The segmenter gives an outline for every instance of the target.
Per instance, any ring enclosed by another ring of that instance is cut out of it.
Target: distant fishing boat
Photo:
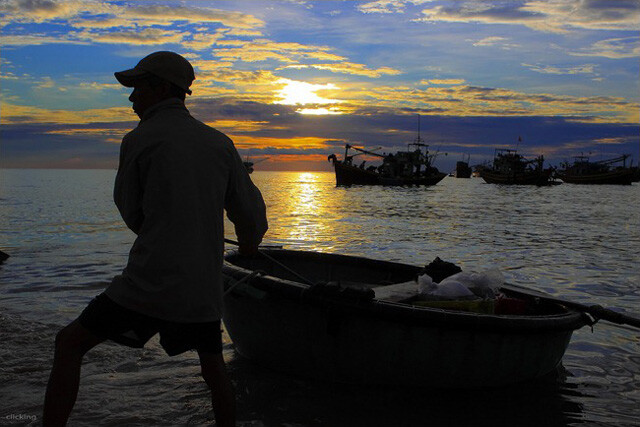
[[[255,164],[266,160],[269,158],[264,158],[260,159],[255,162],[250,161],[248,155],[245,161],[243,161],[244,166],[248,173],[251,174],[253,171],[254,173],[254,168]]]
[[[481,177],[482,171],[491,167],[485,162],[485,163],[474,165],[472,168],[473,172],[472,173],[472,177],[477,177],[475,178]]]
[[[264,248],[256,257],[242,257],[235,251],[226,252],[223,270],[225,281],[225,326],[239,354],[260,364],[278,370],[329,381],[353,383],[458,388],[499,386],[534,379],[549,373],[560,363],[574,330],[590,323],[588,316],[561,303],[546,300],[544,294],[504,283],[500,289],[508,301],[500,315],[497,305],[484,307],[491,300],[469,301],[435,301],[424,304],[407,294],[407,288],[417,288],[416,277],[428,268],[346,255]],[[479,311],[462,311],[476,304]],[[430,272],[434,281],[443,279]]]
[[[591,162],[588,156],[581,155],[575,157],[572,165],[567,162],[562,164],[563,169],[556,171],[556,176],[566,183],[579,184],[602,184],[625,185],[630,185],[633,181],[637,172],[632,168],[626,166],[626,159],[630,156],[624,155],[610,159]]]
[[[250,175],[254,170],[254,163],[249,161],[244,161],[243,163],[245,167],[245,168]]]
[[[527,160],[515,150],[511,149],[496,149],[492,166],[481,170],[480,175],[487,183],[496,184],[519,185],[535,185],[542,186],[554,184],[551,180],[553,169],[551,168],[544,169],[543,164],[545,158],[541,155],[531,160]]]
[[[432,166],[433,155],[429,154],[426,144],[416,142],[408,145],[418,147],[414,150],[402,151],[390,154],[381,154],[347,144],[345,148],[345,152],[343,160],[338,160],[335,154],[328,156],[328,160],[333,163],[336,177],[336,185],[340,186],[363,185],[379,185],[396,186],[419,185],[435,185],[447,175]],[[353,160],[358,154],[366,154],[381,158],[383,163],[379,166],[366,166],[364,160],[358,167]],[[351,149],[360,153],[353,155],[348,154]]]
[[[446,175],[432,165],[438,153],[430,154],[427,146],[420,137],[420,121],[418,116],[418,134],[413,143],[408,144],[408,150],[389,154],[384,154],[346,144],[343,160],[339,160],[335,154],[328,155],[328,159],[334,166],[337,186],[366,185],[380,185],[393,186],[434,185],[441,181]],[[364,154],[382,159],[382,164],[378,166],[371,165],[365,168],[365,160],[357,166],[354,161],[354,157]],[[350,154],[348,150],[353,150],[358,153]]]
[[[470,178],[472,173],[472,169],[469,165],[470,155],[468,155],[466,161],[462,160],[457,162],[456,164],[456,168],[454,174],[455,178]]]

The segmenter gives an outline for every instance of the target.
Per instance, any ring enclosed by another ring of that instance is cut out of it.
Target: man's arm
[[[259,190],[252,182],[237,151],[233,149],[233,165],[226,196],[225,207],[228,217],[234,225],[239,244],[241,254],[250,255],[256,253],[264,235],[269,227],[266,216],[266,206]]]
[[[133,141],[129,134],[123,138],[120,150],[120,155],[119,164],[114,186],[114,201],[125,223],[134,233],[138,234],[144,218],[142,210],[142,204],[143,190],[140,178],[141,173],[137,159],[137,155],[131,148]]]

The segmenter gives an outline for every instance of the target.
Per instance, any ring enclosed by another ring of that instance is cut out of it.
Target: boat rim
[[[515,315],[493,314],[446,310],[447,309],[412,305],[405,303],[374,299],[357,299],[320,294],[309,291],[313,285],[265,274],[247,279],[246,284],[272,295],[276,295],[286,299],[319,307],[327,307],[339,311],[399,322],[406,322],[417,325],[432,326],[449,329],[479,330],[493,332],[534,333],[548,331],[572,331],[593,323],[586,314],[572,308],[559,304],[555,304],[563,309],[563,313],[538,315]],[[390,267],[415,268],[417,273],[422,267],[390,261],[379,260],[365,257],[320,252],[282,249],[259,249],[268,253],[308,255],[345,260],[354,260],[384,264]],[[225,251],[223,266],[223,274],[237,281],[252,275],[256,271],[232,263],[230,259],[241,256],[237,250]],[[530,296],[535,299],[535,294],[544,292],[506,283],[506,285],[531,292]],[[234,285],[225,281],[225,289]]]

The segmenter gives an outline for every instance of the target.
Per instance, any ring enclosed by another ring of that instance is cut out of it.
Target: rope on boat
[[[224,292],[225,296],[235,289],[239,284],[245,283],[254,278],[258,276],[265,275],[266,273],[260,270],[255,270],[241,279],[237,281],[228,289]]]
[[[301,280],[308,285],[313,286],[314,284],[313,282],[301,275],[296,272],[285,265],[264,252],[265,251],[258,251],[259,253],[260,254],[275,264],[279,266],[300,280]]]
[[[266,246],[260,246],[258,249],[258,253],[277,265],[303,282],[308,285],[313,286],[314,284],[313,282],[296,272],[279,261],[269,255],[264,251],[259,248],[277,248],[282,249],[282,247]],[[229,239],[225,238],[224,242],[238,246],[239,246],[239,242]]]

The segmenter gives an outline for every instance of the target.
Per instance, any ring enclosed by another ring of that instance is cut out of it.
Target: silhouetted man
[[[141,347],[158,332],[161,345],[170,356],[194,349],[198,351],[203,377],[211,390],[213,407],[218,426],[235,425],[235,392],[227,375],[222,354],[221,324],[223,287],[221,274],[224,247],[223,210],[234,224],[241,253],[255,253],[267,228],[265,204],[259,191],[253,184],[233,143],[227,136],[194,119],[183,103],[195,76],[191,64],[177,53],[162,51],[146,56],[132,69],[115,73],[117,81],[133,90],[129,98],[141,122],[122,141],[119,166],[115,182],[114,199],[124,221],[137,237],[131,249],[126,267],[104,292],[93,299],[78,318],[59,332],[56,338],[54,362],[46,394],[43,421],[45,425],[65,425],[75,402],[78,390],[82,358],[87,351],[107,339],[132,347]]]

